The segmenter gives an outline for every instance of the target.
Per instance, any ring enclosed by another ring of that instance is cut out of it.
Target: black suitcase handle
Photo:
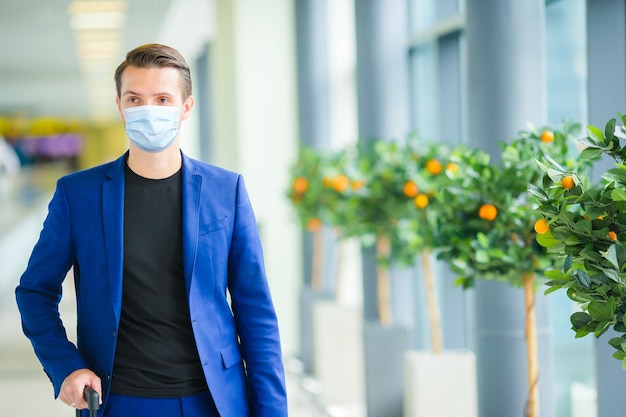
[[[88,405],[88,410],[90,410],[90,417],[96,417],[99,409],[99,394],[89,386],[85,386],[84,391],[84,398]],[[76,412],[76,417],[81,417],[81,411],[77,409]]]

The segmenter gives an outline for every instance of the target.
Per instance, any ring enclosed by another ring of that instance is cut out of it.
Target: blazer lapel
[[[124,166],[126,159],[126,153],[112,164],[108,172],[108,180],[103,184],[102,195],[102,208],[104,227],[104,233],[108,271],[110,297],[116,317],[118,323],[121,309],[122,280],[123,272],[123,242],[124,220]]]
[[[202,176],[195,173],[195,168],[192,161],[183,154],[182,185],[183,185],[182,194],[182,224],[183,239],[182,241],[183,249],[183,261],[186,289],[189,294],[193,272],[195,265],[198,241]]]

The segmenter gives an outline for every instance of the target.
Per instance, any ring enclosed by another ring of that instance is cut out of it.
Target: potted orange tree
[[[380,324],[384,327],[393,327],[389,269],[392,264],[402,267],[414,265],[416,259],[421,253],[431,328],[433,351],[438,354],[442,349],[441,332],[435,287],[430,269],[428,248],[432,247],[433,239],[425,217],[429,213],[437,213],[431,209],[437,204],[433,198],[437,182],[448,171],[454,171],[455,165],[446,162],[448,150],[443,146],[422,142],[413,137],[403,143],[388,141],[375,141],[366,145],[360,144],[323,157],[315,150],[304,148],[292,169],[290,185],[287,194],[295,208],[301,225],[319,236],[320,232],[315,232],[323,223],[336,231],[340,239],[357,238],[364,247],[375,247],[377,259],[377,308]],[[319,314],[325,314],[322,309],[337,310],[338,306],[316,305]],[[321,245],[314,242],[312,251],[319,254]],[[343,314],[334,310],[332,314],[335,319]],[[317,339],[325,338],[326,331],[316,335]]]
[[[466,288],[472,287],[477,279],[498,280],[523,289],[525,314],[525,336],[527,356],[528,391],[525,412],[527,417],[539,417],[539,376],[535,311],[534,305],[538,277],[554,260],[535,240],[536,233],[534,227],[537,204],[532,194],[528,193],[529,184],[541,184],[543,173],[535,163],[536,159],[548,155],[563,164],[579,167],[577,152],[572,146],[573,135],[580,126],[565,122],[559,130],[530,128],[519,133],[519,137],[508,144],[501,143],[502,151],[500,163],[496,164],[491,162],[488,155],[478,150],[469,150],[458,157],[458,174],[439,190],[437,197],[447,204],[442,204],[437,217],[433,219],[439,241],[438,258],[448,262],[452,270],[458,274],[458,283]]]
[[[470,372],[470,378],[463,378],[467,373],[457,357],[442,354],[442,342],[436,291],[429,265],[429,251],[433,243],[432,234],[426,216],[436,216],[438,203],[434,196],[440,180],[448,171],[453,172],[456,166],[447,162],[449,151],[443,146],[410,137],[405,142],[377,141],[359,146],[352,150],[353,160],[346,168],[347,176],[361,181],[361,187],[347,191],[348,196],[345,207],[351,219],[340,227],[343,236],[357,236],[364,246],[376,248],[377,268],[378,323],[368,323],[364,336],[366,366],[380,366],[381,359],[392,369],[402,368],[405,375],[404,387],[405,415],[445,415],[446,405],[467,405],[465,393],[470,392],[468,396],[475,405],[475,395],[462,383],[475,380],[474,372]],[[421,255],[431,329],[433,354],[406,350],[402,345],[404,331],[392,316],[391,272],[407,267],[413,268]],[[457,402],[445,401],[452,387],[450,380],[458,381]],[[370,391],[390,382],[368,380]],[[456,409],[469,417],[473,416],[469,406]]]
[[[444,350],[436,276],[433,272],[431,255],[437,248],[436,230],[433,226],[445,201],[438,198],[438,191],[459,174],[459,165],[451,160],[468,151],[465,146],[459,145],[453,148],[437,143],[420,141],[415,138],[407,142],[405,152],[411,156],[411,164],[415,166],[413,177],[407,177],[404,187],[404,195],[413,202],[406,218],[400,221],[396,236],[402,243],[404,250],[392,259],[401,264],[414,264],[416,260],[420,261],[430,334],[430,350],[410,350],[405,353],[405,383],[404,406],[405,416],[410,417],[426,415],[463,415],[467,417],[477,416],[475,355],[472,351],[458,350]],[[455,392],[455,402],[448,401],[450,391]]]
[[[337,270],[331,263],[338,263],[336,253],[341,242],[335,238],[341,238],[338,232],[340,225],[345,224],[348,213],[344,208],[348,195],[347,191],[359,187],[358,181],[353,181],[345,174],[348,158],[347,151],[325,152],[302,145],[297,160],[292,164],[286,194],[291,203],[300,226],[311,239],[310,287],[303,289],[301,303],[302,336],[301,351],[307,372],[312,373],[324,388],[323,399],[327,403],[360,401],[363,397],[362,386],[363,374],[361,332],[361,315],[359,310],[353,306],[342,305],[337,298],[337,292],[339,276],[331,277],[324,276]],[[326,278],[335,278],[335,285],[332,289],[326,282],[334,280]]]
[[[545,157],[538,162],[545,173],[541,185],[530,189],[541,203],[536,211],[539,217],[537,241],[560,261],[559,267],[545,272],[548,278],[546,294],[563,289],[569,298],[578,304],[581,310],[571,314],[571,324],[577,338],[592,334],[597,338],[612,328],[620,336],[611,338],[608,342],[615,350],[613,356],[622,362],[622,368],[626,370],[626,293],[623,283],[626,276],[626,253],[623,242],[626,238],[626,149],[620,141],[626,139],[626,116],[619,114],[621,126],[613,119],[607,123],[604,131],[591,125],[587,130],[588,136],[580,141],[584,147],[582,156],[592,161],[604,154],[615,161],[615,167],[605,170],[599,183],[592,184],[585,173]]]

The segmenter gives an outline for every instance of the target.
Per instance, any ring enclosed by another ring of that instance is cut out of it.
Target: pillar
[[[545,2],[541,0],[486,0],[479,2],[468,2],[466,16],[468,54],[468,141],[470,146],[478,147],[492,154],[494,162],[499,156],[498,141],[510,141],[529,122],[539,125],[546,122],[547,116],[545,93]],[[523,415],[528,394],[526,356],[524,337],[524,312],[522,291],[507,284],[489,281],[478,281],[475,290],[475,342],[477,361],[479,412],[480,417],[498,417],[506,415]],[[553,416],[551,340],[549,326],[548,301],[539,292],[536,299],[540,378],[540,415]]]

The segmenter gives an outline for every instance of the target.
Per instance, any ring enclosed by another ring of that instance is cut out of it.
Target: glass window
[[[557,125],[565,118],[573,119],[586,125],[587,105],[586,82],[587,84],[586,57],[585,0],[562,0],[548,3],[546,7],[546,44],[548,119],[551,124]]]
[[[438,91],[437,87],[439,82],[438,77],[437,51],[435,42],[429,42],[414,49],[411,54],[412,114],[412,127],[416,130],[420,137],[431,140],[437,138],[438,133]]]
[[[587,94],[585,0],[546,1],[546,54],[548,123],[557,127],[565,118],[580,122],[583,126],[587,126]],[[580,392],[593,392],[595,388],[594,355],[593,338],[589,337],[576,339],[568,324],[575,307],[568,297],[561,293],[550,294],[551,306],[554,354],[556,415],[560,417],[572,416],[572,403],[581,399]],[[580,394],[573,395],[573,391]]]
[[[412,127],[422,138],[458,142],[462,141],[462,104],[464,98],[462,80],[464,50],[463,35],[464,17],[461,12],[463,3],[458,0],[409,0],[411,33],[409,42],[411,89],[411,119]]]

